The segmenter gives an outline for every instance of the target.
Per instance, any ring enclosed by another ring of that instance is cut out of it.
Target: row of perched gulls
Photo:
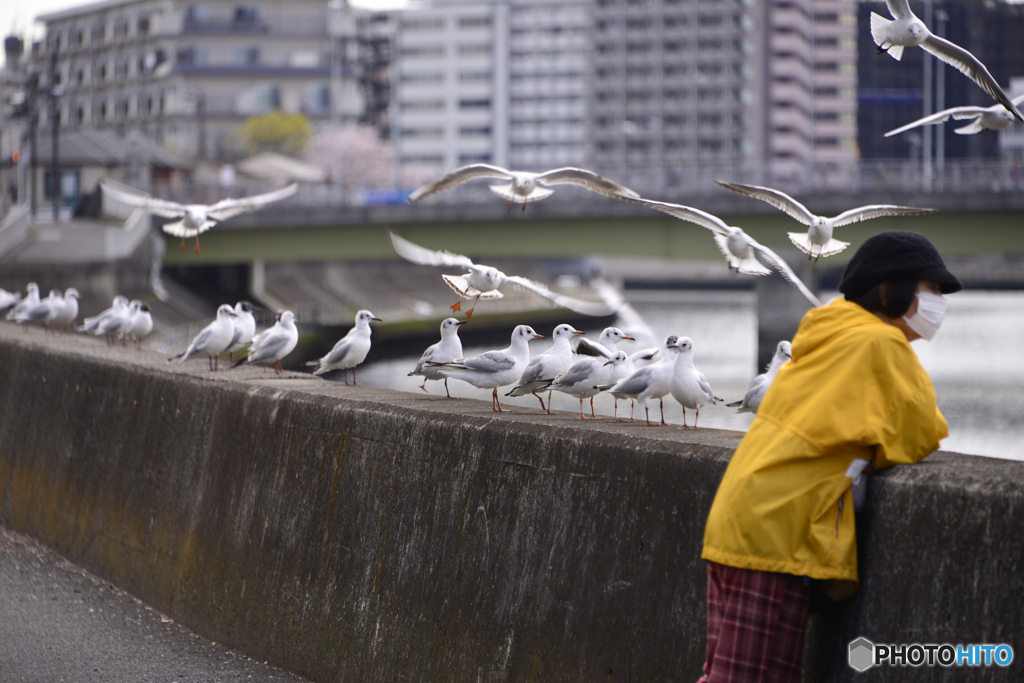
[[[26,285],[24,297],[0,288],[0,311],[10,309],[4,319],[23,325],[39,324],[49,331],[70,331],[79,314],[80,293],[73,287],[67,288],[63,293],[58,289],[52,289],[47,297],[41,299],[38,286],[34,281]],[[142,340],[150,334],[153,328],[153,322],[149,307],[139,299],[129,301],[126,297],[118,295],[114,299],[111,307],[96,316],[85,318],[82,325],[75,327],[77,331],[105,337],[109,345],[121,338],[123,346],[130,340],[139,348]]]

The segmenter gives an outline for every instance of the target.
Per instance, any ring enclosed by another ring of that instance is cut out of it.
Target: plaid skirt
[[[811,588],[796,577],[774,573],[736,568],[708,561],[707,634],[707,657],[699,683],[800,683],[804,640]]]

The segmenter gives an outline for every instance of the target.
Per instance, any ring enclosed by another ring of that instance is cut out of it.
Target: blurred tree
[[[250,117],[237,130],[235,134],[245,152],[249,154],[266,151],[295,156],[300,155],[306,148],[311,136],[311,127],[308,118],[301,114],[288,114],[278,111],[273,111],[265,115]]]
[[[325,127],[313,134],[304,160],[320,169],[333,180],[348,188],[376,188],[391,187],[395,180],[391,145],[380,137],[376,128],[367,124],[335,128]],[[339,177],[332,177],[336,171]]]

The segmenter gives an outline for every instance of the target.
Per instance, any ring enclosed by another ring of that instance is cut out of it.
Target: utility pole
[[[29,73],[26,85],[26,103],[28,108],[29,124],[30,208],[30,214],[34,223],[37,207],[37,184],[38,180],[37,147],[37,135],[38,117],[37,102],[39,78],[39,74],[33,71]]]
[[[945,65],[943,61],[937,59],[936,80],[936,111],[941,111],[945,109]],[[938,172],[941,179],[944,171],[945,151],[944,123],[939,123],[936,127],[936,155]],[[937,35],[941,38],[945,38],[946,26],[949,19],[948,13],[942,9],[938,9],[935,13],[935,20],[937,24]]]
[[[923,190],[930,192],[932,183],[932,131],[930,126],[922,126],[922,133],[923,137],[922,156]],[[933,90],[933,57],[926,51],[923,55],[923,117],[931,114],[933,110],[932,94]],[[931,26],[933,22],[933,0],[924,0],[924,16],[923,20],[926,26]]]
[[[56,45],[51,53],[49,83],[51,135],[51,181],[53,212],[53,223],[59,222],[59,217],[61,198],[61,182],[59,168],[59,152],[58,148],[59,128],[59,116],[57,76],[58,71],[57,64],[58,58]]]

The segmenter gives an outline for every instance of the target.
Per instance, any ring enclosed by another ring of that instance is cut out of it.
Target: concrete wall
[[[321,681],[696,680],[704,654],[705,567],[699,556],[705,515],[739,434],[577,422],[568,414],[547,417],[530,408],[495,417],[486,403],[340,386],[294,374],[280,380],[256,370],[209,374],[203,362],[169,367],[159,358],[78,338],[54,338],[1,326],[0,336],[0,523],[29,534],[212,639]],[[845,644],[860,634],[876,642],[1024,643],[1024,605],[1021,573],[1024,464],[940,453],[919,465],[877,475],[859,534],[863,588],[855,600],[812,620],[807,680],[882,680],[856,674],[845,665]],[[1006,671],[937,670],[926,675],[935,680],[1009,679],[1023,664]],[[885,670],[885,681],[920,679],[920,670]]]

